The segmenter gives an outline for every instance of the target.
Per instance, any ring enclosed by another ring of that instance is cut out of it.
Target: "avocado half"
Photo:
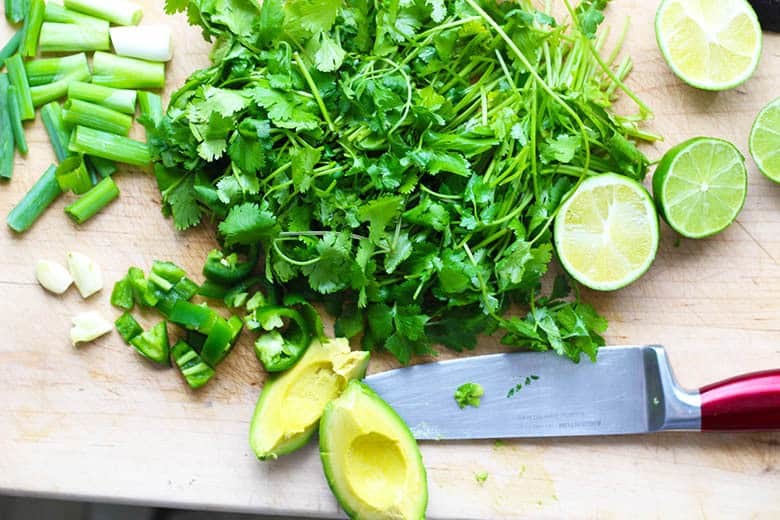
[[[306,444],[316,430],[326,404],[341,394],[351,379],[364,377],[370,354],[363,351],[352,352],[347,339],[337,338],[322,342],[314,340],[302,358],[290,369],[278,375],[271,376],[266,382],[259,397],[250,426],[250,444],[257,457],[262,460],[273,459],[296,450]]]
[[[344,511],[353,519],[368,520],[391,519],[415,520],[424,519],[428,498],[426,473],[419,448],[409,428],[391,407],[366,385],[353,379],[342,394],[326,406],[320,422],[320,454],[325,474],[330,487]]]

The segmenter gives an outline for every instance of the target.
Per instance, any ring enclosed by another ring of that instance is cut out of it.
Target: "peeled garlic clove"
[[[70,286],[73,282],[73,278],[65,267],[58,263],[46,260],[41,260],[37,262],[35,274],[37,280],[42,287],[51,292],[58,295],[64,293]]]
[[[98,265],[91,259],[85,255],[74,252],[67,252],[67,259],[68,268],[82,297],[86,298],[101,290],[103,286],[103,280],[101,271]]]
[[[71,341],[74,347],[78,343],[85,342],[89,342],[111,331],[113,327],[112,323],[106,320],[97,311],[87,311],[71,318],[73,325],[70,331]]]

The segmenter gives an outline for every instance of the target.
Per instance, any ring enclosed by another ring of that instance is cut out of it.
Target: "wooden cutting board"
[[[71,316],[92,308],[112,319],[118,314],[109,304],[110,285],[132,264],[148,268],[153,259],[171,259],[197,274],[207,251],[215,245],[209,226],[179,235],[159,212],[159,194],[149,173],[128,169],[117,175],[122,197],[89,223],[76,228],[62,212],[70,197],[61,198],[29,232],[20,238],[4,228],[0,235],[0,492],[184,507],[333,517],[340,513],[326,485],[314,445],[275,462],[256,462],[247,443],[248,422],[264,378],[247,341],[220,367],[217,378],[200,392],[189,391],[176,371],[150,366],[114,334],[75,350],[67,341]],[[570,517],[779,518],[780,510],[780,433],[758,434],[675,434],[577,439],[423,443],[422,449],[429,474],[431,518]],[[659,257],[649,273],[635,285],[616,293],[583,295],[610,319],[609,344],[660,343],[666,345],[680,380],[691,388],[741,372],[780,366],[780,187],[762,177],[750,160],[750,190],[745,208],[735,224],[714,239],[680,241],[665,227]],[[759,72],[746,85],[726,93],[704,93],[685,86],[668,71],[656,46],[652,25],[656,2],[625,0],[610,6],[608,20],[618,34],[627,15],[633,19],[626,48],[636,63],[629,83],[656,112],[652,128],[667,138],[647,152],[654,159],[680,140],[701,134],[733,140],[747,156],[747,135],[757,111],[780,92],[780,37],[767,34]],[[85,302],[73,288],[62,298],[45,293],[34,281],[33,266],[41,257],[63,262],[68,249],[88,254],[102,265],[108,288]],[[191,72],[207,64],[208,46],[182,16],[164,17],[160,1],[145,0],[145,23],[164,21],[174,27],[176,56],[168,68],[169,85],[176,87]],[[0,211],[4,216],[54,159],[45,133],[39,120],[26,128],[31,150],[26,158],[17,157],[13,181],[0,184]],[[371,372],[392,366],[385,357],[372,360]],[[497,351],[496,342],[486,338],[478,352]],[[488,480],[480,486],[473,475],[487,470]],[[0,26],[0,42],[8,39],[12,29]]]

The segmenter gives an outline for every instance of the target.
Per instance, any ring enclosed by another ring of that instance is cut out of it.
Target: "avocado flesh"
[[[358,381],[351,381],[342,395],[328,404],[320,422],[320,453],[327,480],[338,501],[350,518],[364,520],[395,519],[410,520],[424,519],[427,502],[427,480],[419,448],[407,425],[385,402],[368,387]]]
[[[316,429],[323,411],[329,401],[339,396],[351,378],[362,378],[365,374],[369,358],[369,352],[351,352],[348,341],[342,337],[322,342],[315,339],[297,364],[287,371],[269,378],[263,388],[257,403],[250,428],[250,444],[257,457],[262,460],[273,459],[296,450],[306,444]]]

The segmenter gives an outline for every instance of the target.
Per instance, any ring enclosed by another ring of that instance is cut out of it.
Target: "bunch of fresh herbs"
[[[552,350],[578,361],[582,352],[594,359],[607,323],[592,307],[572,296],[566,279],[558,277],[549,295],[540,294],[541,281],[553,257],[550,224],[561,201],[584,177],[612,171],[642,180],[649,162],[632,141],[655,138],[637,127],[650,112],[622,82],[632,67],[630,58],[618,63],[619,46],[603,57],[607,34],[597,33],[607,1],[585,1],[574,7],[565,1],[567,24],[556,21],[549,6],[537,11],[531,1],[499,2],[491,0],[265,0],[261,7],[252,0],[167,0],[168,12],[186,11],[190,22],[202,27],[205,38],[215,41],[211,67],[195,72],[172,97],[166,116],[149,133],[164,209],[182,231],[199,223],[204,215],[216,219],[223,246],[239,250],[259,243],[264,253],[265,276],[273,284],[323,302],[337,315],[336,334],[351,337],[360,335],[365,348],[385,348],[405,364],[413,356],[431,353],[435,343],[458,350],[474,348],[479,334],[501,332],[504,344],[536,350]],[[618,92],[625,92],[639,107],[638,115],[622,117],[609,110]],[[506,317],[513,303],[529,309],[525,317]]]

